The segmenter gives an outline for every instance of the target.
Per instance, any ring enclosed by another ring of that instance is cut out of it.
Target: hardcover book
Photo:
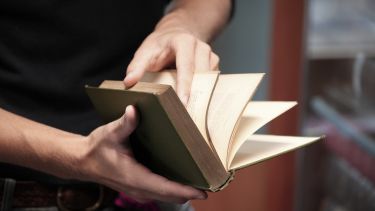
[[[175,91],[176,83],[176,74],[173,70],[156,73],[147,73],[140,82],[130,88],[125,88],[122,81],[105,81],[98,87],[86,86],[86,90],[93,104],[103,118],[107,121],[112,121],[122,116],[127,105],[135,105],[139,115],[140,121],[131,141],[134,152],[136,158],[153,171],[170,179],[205,190],[216,191],[223,189],[232,179],[235,171],[319,140],[319,137],[302,137],[267,135],[254,134],[257,130],[276,117],[297,104],[293,102],[250,101],[251,98],[264,74],[221,74],[217,71],[195,73],[193,78],[190,97],[186,108],[180,101]]]
[[[325,173],[323,178],[324,192],[324,198],[329,198],[335,201],[337,205],[346,209],[346,210],[350,210],[371,211],[375,210],[375,188],[374,184],[347,162],[343,159],[336,156],[330,156],[325,160],[324,167],[324,171]]]

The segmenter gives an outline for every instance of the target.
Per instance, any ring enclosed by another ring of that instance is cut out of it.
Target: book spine
[[[332,128],[327,135],[326,141],[324,142],[327,149],[331,152],[346,160],[349,164],[356,168],[360,173],[374,183],[375,183],[375,156],[370,154],[365,151],[354,142],[352,142],[349,138],[345,137],[339,133],[336,129]]]
[[[373,183],[368,180],[351,166],[347,162],[340,158],[335,156],[332,156],[327,159],[325,166],[324,187],[327,198],[331,198],[341,206],[347,208],[348,210],[375,211],[375,188]]]
[[[334,200],[328,197],[324,199],[319,210],[322,211],[351,211],[349,210],[345,207],[344,207],[338,203]]]
[[[202,174],[206,181],[209,185],[208,189],[211,191],[216,191],[225,184],[231,176],[230,173],[225,170],[224,166],[221,162],[218,157],[214,155],[212,151],[186,110],[174,91],[170,87],[163,95],[159,95],[158,99],[164,110],[181,139],[184,145],[189,152],[192,158]],[[180,106],[176,106],[176,103],[180,104]]]
[[[314,97],[312,101],[311,100],[311,105],[315,112],[326,120],[334,125],[338,130],[342,134],[347,137],[350,137],[351,141],[356,143],[361,149],[370,154],[375,156],[375,143],[374,139],[367,134],[360,130],[356,127],[346,118],[345,118],[324,100],[319,97]]]
[[[226,181],[221,186],[212,188],[211,191],[213,192],[217,192],[222,190],[227,187],[230,183],[231,182],[234,180],[235,172],[235,170],[231,170],[230,172],[229,170],[229,175]]]

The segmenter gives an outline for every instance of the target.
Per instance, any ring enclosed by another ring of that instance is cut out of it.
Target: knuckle
[[[215,53],[212,53],[212,58],[216,61],[220,61],[220,57]]]
[[[199,42],[199,44],[200,48],[206,51],[207,51],[211,52],[212,50],[211,46],[208,44],[204,42]]]
[[[159,52],[160,47],[157,46],[159,45],[149,45],[139,48],[135,53],[133,59],[133,61],[140,62],[146,62],[143,60],[153,59],[157,53],[158,52]]]
[[[195,44],[197,41],[195,37],[189,34],[185,33],[182,33],[184,34],[181,34],[177,36],[176,36],[174,41],[177,43],[183,42],[186,43]]]
[[[214,54],[213,55],[213,62],[216,66],[220,61],[220,57],[218,55]]]
[[[127,68],[127,70],[126,74],[130,74],[131,73],[133,74],[137,72],[136,69],[137,71],[137,66],[139,66],[138,63],[138,57],[134,57],[130,63]]]
[[[126,72],[126,74],[128,74],[134,69],[134,65],[132,61],[127,67]]]
[[[137,61],[140,57],[141,59],[141,56],[146,54],[148,53],[148,49],[147,51],[148,48],[145,48],[142,44],[142,46],[138,48],[136,52],[135,52],[133,57],[133,61]]]
[[[111,140],[113,139],[112,134],[113,136],[113,132],[115,129],[114,124],[116,124],[116,122],[111,122],[113,123],[110,123],[101,127],[100,134],[99,134],[102,139],[107,140]]]
[[[159,57],[157,56],[159,55],[153,54],[151,56],[150,54],[149,61],[150,66],[149,64],[150,67],[154,67],[158,62]],[[149,71],[148,69],[147,71]]]
[[[119,131],[123,129],[126,125],[125,123],[127,120],[126,116],[124,113],[117,121],[117,127],[115,127],[115,131]]]

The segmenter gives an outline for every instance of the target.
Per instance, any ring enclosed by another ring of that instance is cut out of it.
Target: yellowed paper
[[[276,156],[281,154],[309,144],[320,139],[320,137],[304,137],[288,136],[266,135],[251,135],[244,143],[236,154],[229,169],[239,169],[262,161]]]
[[[227,167],[229,168],[234,157],[236,153],[249,136],[255,132],[260,128],[275,118],[291,108],[296,105],[296,102],[281,102],[259,101],[253,101],[248,103],[242,115],[236,132],[234,137],[229,145],[228,150]]]
[[[194,74],[192,82],[189,100],[186,108],[189,114],[210,147],[212,146],[209,142],[206,126],[207,111],[210,99],[215,86],[219,71],[208,71],[206,72],[199,72]],[[149,73],[145,74],[141,81],[169,85],[175,89],[176,85],[176,71],[163,71],[165,72],[153,73]]]
[[[207,125],[210,138],[224,166],[226,166],[227,154],[228,147],[232,134],[235,130],[236,125],[242,113],[261,80],[264,74],[224,74],[219,76],[208,110],[208,118]]]

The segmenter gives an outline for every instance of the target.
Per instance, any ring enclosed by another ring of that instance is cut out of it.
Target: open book
[[[191,93],[188,104],[185,108],[174,91],[176,84],[176,73],[171,70],[157,73],[147,73],[139,83],[126,90],[122,81],[105,81],[98,87],[86,86],[86,90],[95,107],[106,121],[111,121],[123,115],[125,107],[129,105],[135,105],[139,113],[140,119],[139,125],[134,134],[135,138],[131,141],[136,158],[138,159],[153,171],[173,180],[202,189],[213,191],[221,190],[233,179],[234,171],[300,147],[315,141],[320,137],[301,137],[266,135],[254,134],[258,129],[296,104],[295,102],[250,101],[251,98],[264,74],[221,74],[217,71],[195,73],[192,84]]]

